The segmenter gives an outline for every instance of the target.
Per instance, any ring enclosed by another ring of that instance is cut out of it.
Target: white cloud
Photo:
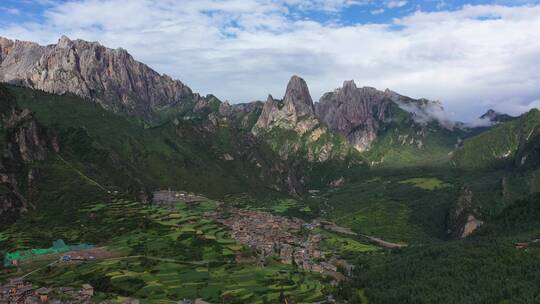
[[[500,112],[507,113],[516,116],[531,109],[540,109],[540,99],[527,102],[521,100],[517,100],[508,100],[505,102],[501,102],[494,105],[494,109]]]
[[[489,107],[514,114],[527,108],[531,101],[540,99],[540,14],[540,6],[509,7],[497,5],[467,6],[455,11],[425,12],[419,11],[388,24],[356,24],[322,23],[295,16],[295,10],[323,10],[333,13],[352,5],[363,5],[370,1],[244,0],[184,0],[180,6],[175,0],[152,1],[148,0],[83,0],[58,3],[48,8],[43,23],[14,23],[0,28],[0,35],[52,44],[62,35],[99,42],[110,47],[122,47],[130,51],[135,57],[159,71],[176,77],[203,94],[211,93],[235,103],[265,98],[268,93],[278,96],[283,95],[288,78],[294,74],[302,75],[307,81],[315,99],[338,86],[346,79],[355,79],[359,84],[392,89],[402,94],[442,101],[445,107],[455,118],[473,120]]]
[[[0,10],[3,11],[7,12],[8,14],[15,15],[19,15],[21,13],[19,9],[10,7],[0,7]]]
[[[404,0],[389,0],[391,1],[387,1],[386,5],[387,7],[392,9],[393,8],[399,8],[404,6],[407,5],[408,1]]]
[[[370,13],[373,15],[377,15],[381,14],[385,12],[385,9],[380,8],[380,9],[371,10]]]
[[[278,0],[274,2],[281,2],[285,4],[297,7],[300,9],[305,9],[333,11],[338,11],[344,8],[352,6],[363,5],[369,4],[373,0]]]
[[[498,123],[496,122],[491,121],[489,118],[477,118],[464,125],[469,128],[485,127],[489,127],[494,125]]]
[[[453,120],[444,109],[440,102],[434,101],[423,103],[417,104],[419,103],[406,102],[397,98],[393,100],[400,108],[410,113],[414,114],[413,119],[418,123],[422,124],[426,124],[432,122],[438,122],[442,126],[448,129],[452,129],[458,126],[460,124]]]

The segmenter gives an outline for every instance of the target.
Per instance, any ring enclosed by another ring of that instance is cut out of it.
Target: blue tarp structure
[[[53,242],[53,247],[56,248],[62,248],[66,247],[66,246],[65,242],[61,239],[57,240]]]
[[[21,262],[31,260],[38,257],[51,254],[56,254],[64,252],[73,251],[78,251],[90,249],[96,246],[88,244],[70,245],[66,245],[62,238],[53,242],[53,246],[49,248],[41,249],[32,249],[28,250],[18,251],[7,253],[4,259],[4,267],[8,267],[13,265],[13,261]]]

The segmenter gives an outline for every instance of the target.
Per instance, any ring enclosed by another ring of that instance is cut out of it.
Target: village
[[[332,279],[332,285],[345,280],[351,269],[347,262],[321,250],[321,243],[323,236],[314,232],[317,228],[325,226],[320,221],[306,222],[297,218],[291,218],[260,211],[227,207],[222,202],[217,210],[205,213],[217,222],[231,229],[231,237],[240,243],[252,248],[257,254],[255,258],[249,253],[250,259],[264,267],[270,259],[297,267],[306,271],[316,272]],[[88,284],[77,287],[65,287],[35,286],[26,280],[26,276],[40,270],[36,269],[20,277],[12,279],[0,285],[0,303],[91,303],[94,296],[94,288]],[[104,247],[96,247],[88,244],[72,245],[65,244],[63,240],[56,240],[50,248],[13,252],[6,255],[4,263],[6,267],[15,267],[19,268],[36,261],[51,259],[50,266],[63,266],[116,258],[115,254]],[[168,203],[181,202],[192,205],[208,199],[195,194],[179,191],[159,191],[154,194],[155,203],[167,205]],[[194,300],[184,300],[184,303],[205,303],[200,299]]]
[[[334,257],[328,258],[325,253],[320,250],[321,235],[309,232],[321,225],[317,221],[308,223],[296,218],[289,218],[253,210],[233,208],[227,208],[222,211],[213,215],[216,221],[230,228],[232,238],[256,251],[259,255],[259,262],[263,263],[268,258],[275,258],[285,264],[295,265],[307,271],[317,272],[332,278],[337,282],[345,279],[345,275],[337,271],[339,265],[349,273],[350,267],[346,260],[341,260]]]
[[[152,201],[156,204],[162,204],[182,202],[187,203],[196,203],[208,200],[206,197],[192,193],[183,191],[175,191],[168,189],[170,190],[161,190],[153,192],[153,196]]]
[[[87,284],[82,285],[80,288],[66,287],[48,288],[44,287],[38,288],[27,282],[22,278],[13,278],[3,285],[0,285],[0,303],[33,303],[87,303],[92,303],[92,298],[94,295],[94,289],[91,285]]]

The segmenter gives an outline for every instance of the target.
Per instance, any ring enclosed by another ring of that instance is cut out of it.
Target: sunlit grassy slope
[[[465,140],[462,147],[456,151],[453,160],[458,167],[469,169],[484,169],[503,168],[514,165],[528,164],[534,158],[538,156],[538,147],[537,143],[540,130],[540,110],[532,110],[523,115],[518,119],[504,123],[494,128],[475,137]],[[532,150],[532,155],[527,155],[526,150]]]

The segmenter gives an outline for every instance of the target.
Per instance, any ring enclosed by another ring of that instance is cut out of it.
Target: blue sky
[[[0,36],[46,44],[55,43],[61,35],[99,42],[110,48],[124,47],[137,59],[157,70],[180,80],[202,94],[211,93],[234,103],[265,99],[268,92],[280,98],[290,75],[296,74],[306,78],[315,101],[325,92],[333,90],[347,80],[354,79],[358,86],[371,86],[381,89],[387,88],[412,97],[422,97],[442,101],[451,119],[472,120],[489,108],[516,115],[540,104],[540,8],[540,0],[316,0],[2,0],[0,4]]]
[[[540,0],[475,0],[471,1],[461,0],[375,0],[368,1],[361,0],[357,1],[342,1],[351,3],[332,9],[326,10],[319,7],[304,7],[295,4],[295,1],[291,1],[291,4],[285,4],[291,11],[287,14],[290,19],[308,19],[326,23],[355,24],[378,23],[388,23],[397,18],[401,18],[410,14],[416,11],[430,12],[459,10],[466,5],[492,5],[517,6],[539,4]],[[14,22],[43,22],[45,18],[44,13],[49,9],[59,4],[70,2],[70,0],[3,0],[0,4],[0,23],[7,24]]]

